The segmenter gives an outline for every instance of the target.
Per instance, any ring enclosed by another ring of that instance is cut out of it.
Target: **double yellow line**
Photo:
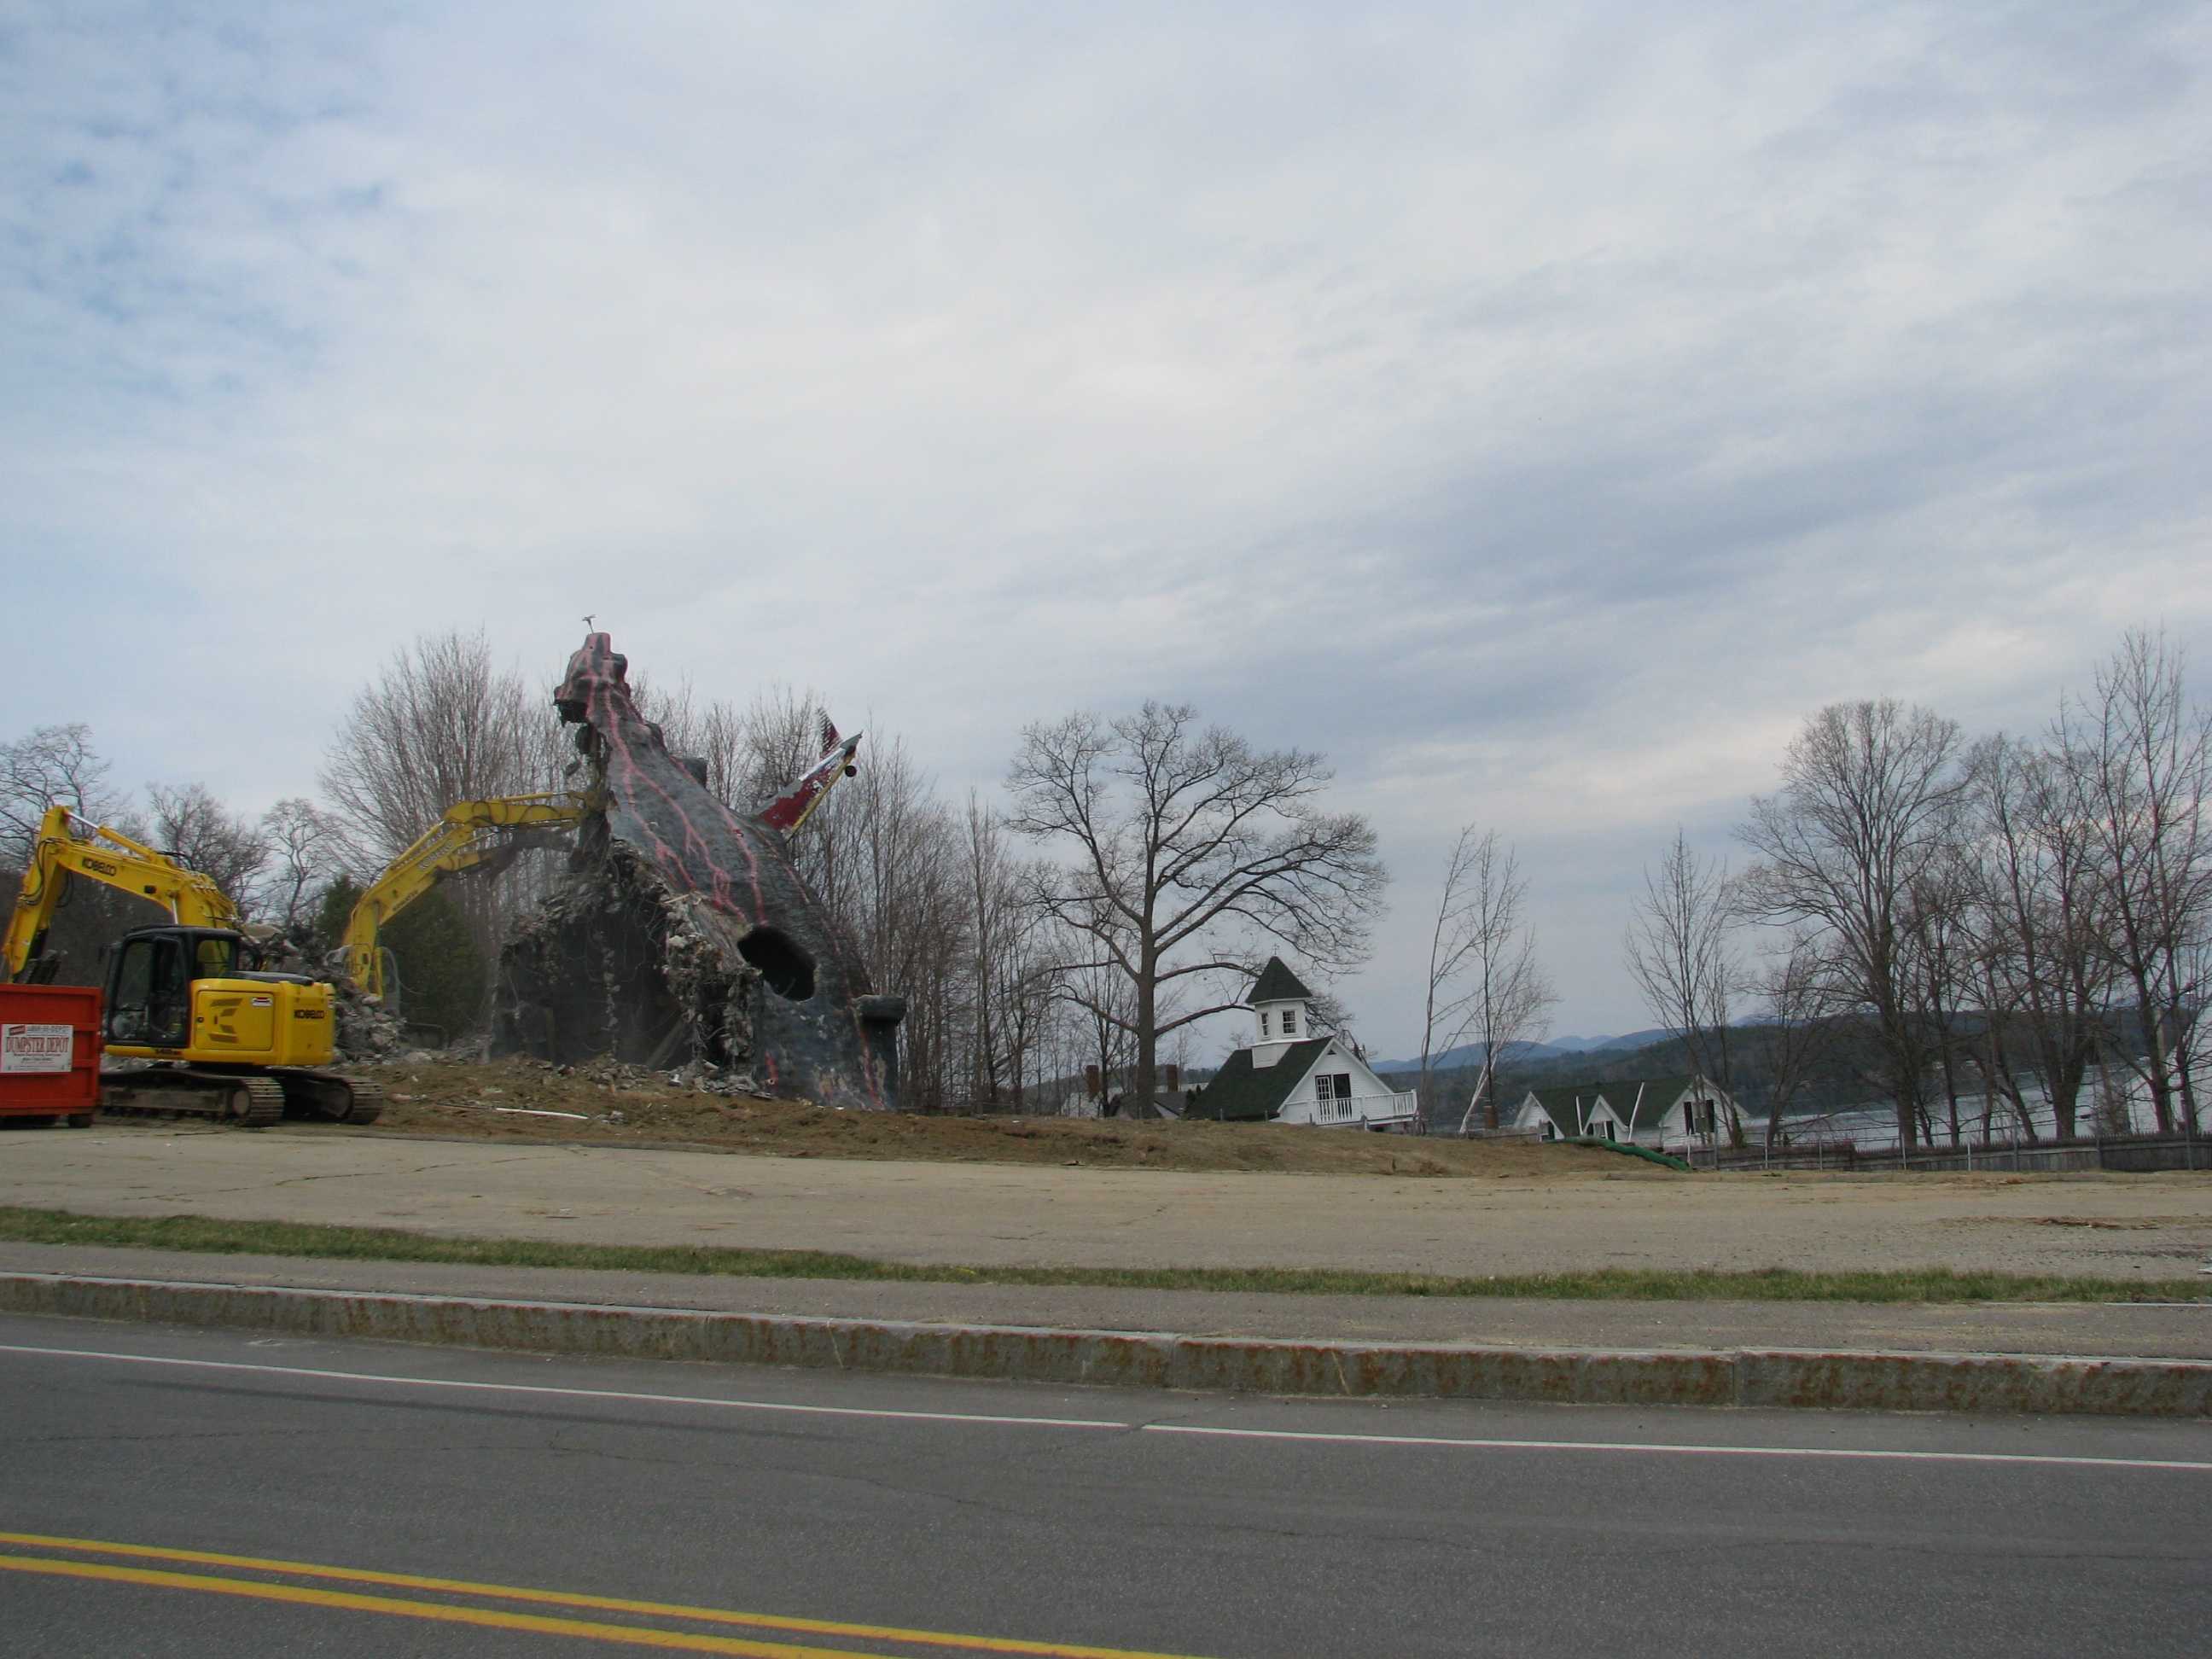
[[[204,1552],[23,1533],[0,1532],[0,1545],[70,1553],[63,1556],[0,1554],[0,1571],[127,1583],[691,1652],[750,1656],[754,1659],[875,1659],[859,1650],[748,1638],[349,1591],[301,1584],[73,1559],[86,1554],[445,1595],[868,1642],[1055,1659],[1178,1659],[1177,1655],[831,1621]]]

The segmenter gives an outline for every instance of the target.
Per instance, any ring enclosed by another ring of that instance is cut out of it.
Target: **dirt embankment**
[[[371,1133],[695,1148],[772,1156],[1218,1171],[1368,1174],[1442,1177],[1584,1180],[1601,1175],[1635,1180],[1683,1178],[1642,1160],[1601,1151],[1522,1142],[1466,1142],[1272,1125],[1133,1121],[1023,1116],[957,1117],[824,1109],[800,1103],[708,1094],[668,1084],[663,1075],[607,1066],[563,1067],[524,1059],[479,1064],[444,1060],[366,1069],[386,1085],[391,1103]]]

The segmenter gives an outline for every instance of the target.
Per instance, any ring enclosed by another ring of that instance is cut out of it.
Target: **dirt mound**
[[[1682,1180],[1689,1177],[1600,1150],[1514,1142],[1465,1142],[1279,1125],[1071,1119],[1018,1116],[962,1117],[855,1111],[702,1091],[665,1073],[604,1060],[568,1066],[514,1057],[483,1064],[444,1060],[372,1069],[390,1098],[374,1134],[549,1140],[612,1146],[666,1145],[772,1156],[1139,1168],[1200,1172],[1239,1170],[1543,1180]]]

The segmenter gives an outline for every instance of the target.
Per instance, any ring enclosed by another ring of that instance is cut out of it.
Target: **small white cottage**
[[[1730,1121],[1739,1116],[1733,1098],[1707,1079],[1692,1074],[1665,1078],[1558,1086],[1529,1091],[1516,1108],[1501,1115],[1501,1127],[1538,1133],[1545,1139],[1592,1138],[1625,1141],[1655,1150],[1674,1151],[1730,1139]]]
[[[1255,1037],[1250,1045],[1236,1050],[1194,1099],[1186,1116],[1232,1121],[1261,1121],[1376,1129],[1401,1128],[1414,1121],[1417,1092],[1395,1091],[1358,1054],[1348,1038],[1313,1030],[1310,1010],[1311,994],[1279,957],[1271,957],[1246,998],[1253,1012]]]

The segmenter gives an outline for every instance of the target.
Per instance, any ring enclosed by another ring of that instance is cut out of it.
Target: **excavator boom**
[[[172,921],[184,927],[235,928],[240,921],[236,907],[210,877],[181,866],[158,851],[116,830],[81,821],[66,804],[57,803],[44,814],[0,951],[0,969],[11,981],[39,971],[42,948],[53,915],[72,877],[87,879],[148,900],[166,908]]]
[[[347,973],[358,988],[380,999],[385,993],[382,958],[378,948],[379,931],[447,874],[504,862],[533,841],[531,831],[551,831],[574,826],[589,807],[588,797],[566,791],[458,802],[380,873],[349,912],[343,942]]]

